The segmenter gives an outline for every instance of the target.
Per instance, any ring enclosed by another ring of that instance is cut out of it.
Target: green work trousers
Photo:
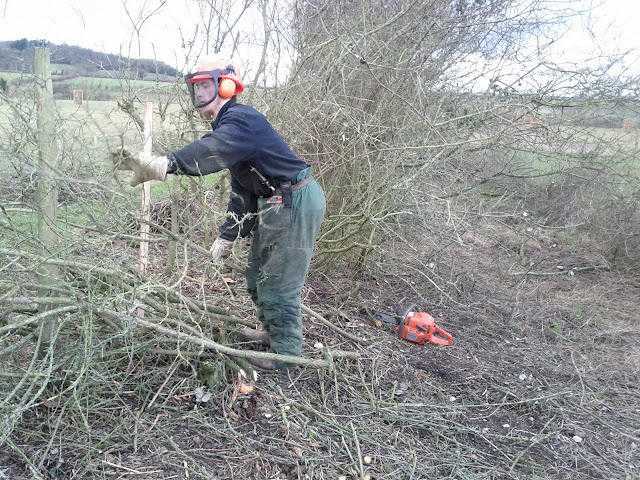
[[[270,199],[260,198],[258,202],[258,220],[253,234],[246,275],[248,291],[257,307],[258,316],[271,340],[271,350],[278,354],[300,355],[302,351],[302,328],[300,308],[300,296],[313,254],[315,240],[324,216],[326,206],[324,193],[315,179],[311,179],[308,183],[298,190],[292,192],[291,208],[281,203],[274,203],[274,196]],[[295,181],[306,177],[308,170],[304,170]]]

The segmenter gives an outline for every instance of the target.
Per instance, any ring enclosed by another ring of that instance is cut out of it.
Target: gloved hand
[[[116,170],[134,171],[134,176],[130,179],[129,184],[135,186],[150,180],[165,180],[168,163],[167,156],[157,156],[153,155],[149,158],[145,158],[142,152],[135,156],[124,149],[119,150],[110,154]]]
[[[218,237],[211,246],[210,251],[212,259],[215,264],[221,264],[223,259],[228,256],[231,251],[233,245],[233,241],[226,240]]]

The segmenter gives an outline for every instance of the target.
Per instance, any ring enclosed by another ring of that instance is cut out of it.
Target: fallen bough
[[[218,353],[230,356],[235,358],[250,359],[266,359],[285,363],[291,365],[318,368],[332,368],[334,358],[346,358],[357,359],[361,356],[355,352],[339,351],[333,351],[329,349],[323,349],[324,359],[311,359],[302,357],[264,352],[238,349],[226,346],[200,336],[192,335],[156,323],[142,318],[126,317],[127,320],[138,324],[144,327],[174,338],[180,339],[199,346],[210,349]],[[99,310],[98,313],[112,320],[121,320],[125,317],[114,312],[106,310]]]
[[[114,329],[119,330],[118,323],[141,326],[172,338],[182,340],[190,343],[236,359],[268,359],[292,365],[319,368],[332,368],[334,358],[359,358],[358,353],[323,348],[323,360],[234,348],[215,341],[202,334],[202,319],[216,327],[219,334],[238,325],[253,327],[255,323],[231,314],[226,310],[209,303],[186,296],[173,287],[153,282],[133,270],[108,269],[80,261],[49,258],[29,252],[0,248],[0,254],[16,259],[26,259],[34,262],[33,271],[44,265],[55,265],[64,269],[67,279],[71,276],[72,281],[62,282],[67,295],[53,297],[21,295],[4,296],[2,300],[8,312],[30,311],[39,313],[33,316],[26,316],[0,327],[0,334],[39,324],[48,318],[79,311],[91,312],[106,320]],[[327,326],[358,343],[362,343],[362,339],[345,332],[308,307],[303,305],[303,310]],[[87,296],[86,287],[92,284],[99,285],[106,294],[99,298],[94,295]],[[148,312],[152,315],[163,315],[152,320],[141,315],[131,315],[136,311]],[[101,307],[106,303],[119,303],[120,310]],[[50,308],[55,305],[63,305],[56,308]]]

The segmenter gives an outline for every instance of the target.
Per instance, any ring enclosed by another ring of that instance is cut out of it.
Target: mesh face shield
[[[192,103],[195,108],[202,108],[214,101],[218,94],[220,79],[225,77],[226,75],[234,73],[233,67],[228,66],[224,69],[215,69],[211,71],[199,71],[185,76],[185,82],[188,88]]]

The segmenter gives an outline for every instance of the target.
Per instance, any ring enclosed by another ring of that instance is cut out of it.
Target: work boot
[[[266,331],[262,330],[254,329],[248,327],[244,327],[237,332],[240,336],[249,341],[260,343],[266,345],[270,345],[270,339],[269,335]]]
[[[247,358],[247,361],[260,370],[285,372],[289,369],[295,366],[287,363],[269,359],[257,358]],[[269,350],[269,353],[276,353],[271,350]]]
[[[268,359],[247,358],[248,362],[253,366],[261,370],[265,370],[270,371],[277,370],[285,368],[285,364]]]

